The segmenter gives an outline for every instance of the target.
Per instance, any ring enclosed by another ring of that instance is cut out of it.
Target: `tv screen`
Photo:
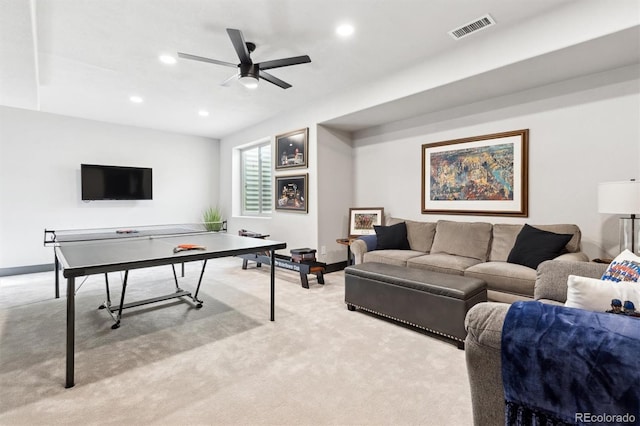
[[[152,168],[126,167],[83,164],[81,166],[81,184],[82,200],[148,200],[152,199]]]

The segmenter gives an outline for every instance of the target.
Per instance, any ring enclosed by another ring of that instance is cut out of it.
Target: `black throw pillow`
[[[566,245],[574,235],[570,234],[559,234],[538,229],[525,224],[516,239],[514,246],[508,256],[507,262],[527,266],[536,270],[538,265],[544,261],[553,259],[562,254]]]
[[[409,250],[410,246],[407,237],[406,222],[402,222],[397,224],[389,226],[380,226],[374,225],[374,229],[377,237],[377,243],[376,250],[389,249]]]

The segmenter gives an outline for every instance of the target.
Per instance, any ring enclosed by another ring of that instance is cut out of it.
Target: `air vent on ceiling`
[[[449,31],[449,35],[453,38],[457,40],[479,31],[487,28],[496,24],[495,20],[488,14],[487,14],[475,20],[453,30]]]

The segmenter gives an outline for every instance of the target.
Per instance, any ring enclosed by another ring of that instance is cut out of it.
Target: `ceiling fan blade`
[[[237,68],[237,64],[234,64],[209,58],[202,57],[185,53],[178,52],[178,55],[180,58],[193,60],[197,61],[210,63]]]
[[[265,80],[284,89],[286,89],[292,87],[289,83],[287,83],[268,73],[261,70],[260,70],[259,74],[260,78]]]
[[[258,64],[261,70],[264,70],[288,66],[300,64],[307,63],[311,62],[310,57],[306,55],[301,56],[286,58],[275,60],[270,61],[262,62]]]
[[[219,84],[222,86],[228,87],[232,81],[239,79],[238,78],[238,74],[234,74]]]
[[[247,46],[241,31],[236,29],[232,29],[228,28],[227,31],[236,52],[240,60],[241,64],[252,64],[252,60],[251,60]]]

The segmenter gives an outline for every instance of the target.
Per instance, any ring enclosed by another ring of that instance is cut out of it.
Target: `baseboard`
[[[27,274],[52,271],[54,270],[54,264],[42,264],[40,265],[32,265],[19,267],[7,268],[0,268],[0,276],[7,276]]]
[[[325,268],[325,273],[337,272],[343,270],[347,265],[347,261],[342,261],[344,262],[340,262],[331,264],[327,264]]]

